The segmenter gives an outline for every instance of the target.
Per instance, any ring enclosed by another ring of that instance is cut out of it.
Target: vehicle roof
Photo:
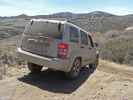
[[[67,22],[65,21],[56,20],[46,19],[33,19],[30,21],[41,22],[45,22],[58,23],[65,24]]]
[[[80,30],[83,31],[89,35],[91,35],[91,33],[86,31],[78,26],[72,23],[67,20],[62,20],[64,21],[59,20],[55,20],[47,19],[33,19],[30,21],[41,22],[47,22],[56,23],[67,24],[71,26],[75,27]]]

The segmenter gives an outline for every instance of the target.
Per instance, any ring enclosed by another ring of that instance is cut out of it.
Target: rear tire
[[[43,66],[37,65],[38,64],[29,63],[28,61],[28,69],[29,69],[31,73],[37,73],[41,72],[41,70]]]
[[[96,70],[97,66],[95,63],[93,64],[89,64],[89,68],[92,70]]]
[[[95,63],[91,64],[89,64],[89,68],[92,69],[94,69],[94,71],[97,67],[99,63],[99,55],[97,55],[97,59],[96,59]]]
[[[74,79],[78,77],[80,73],[81,67],[81,59],[77,58],[76,58],[73,63],[73,65],[70,71],[66,73],[65,73],[67,78],[70,79]]]

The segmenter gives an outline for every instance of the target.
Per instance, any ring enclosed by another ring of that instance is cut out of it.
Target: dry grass
[[[120,64],[117,64],[113,62],[110,61],[100,60],[100,63],[98,68],[99,70],[103,70],[110,73],[117,74],[124,76],[127,76],[132,78],[133,74],[133,70],[132,66],[128,66],[123,64],[124,65]]]

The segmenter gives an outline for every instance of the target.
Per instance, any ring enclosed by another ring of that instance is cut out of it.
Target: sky
[[[82,13],[88,13],[94,11],[103,11],[118,15],[122,15],[133,14],[133,0],[0,0],[0,16],[14,16],[22,14],[33,15],[46,15],[61,12],[65,12]]]

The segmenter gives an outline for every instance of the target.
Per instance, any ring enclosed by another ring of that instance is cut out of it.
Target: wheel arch
[[[73,56],[75,57],[71,57],[70,62],[69,60],[70,63],[68,67],[68,71],[67,71],[68,73],[71,69],[73,65],[73,63],[75,60],[76,59],[80,59],[81,63],[81,67],[82,65],[82,57],[80,56]]]

